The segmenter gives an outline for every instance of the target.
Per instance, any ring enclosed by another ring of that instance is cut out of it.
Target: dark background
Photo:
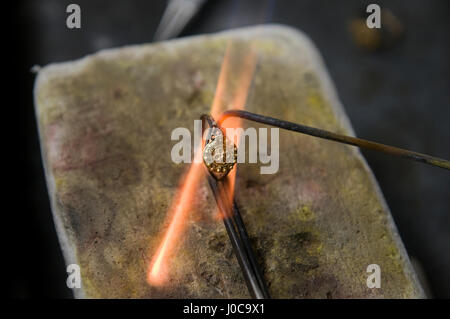
[[[274,0],[210,0],[180,36],[214,32],[234,27],[264,23],[279,23],[296,27],[309,35],[323,56],[329,72],[358,136],[450,159],[450,109],[449,104],[450,80],[450,2],[445,0],[371,1],[391,10],[400,20],[405,28],[404,38],[389,49],[375,53],[364,52],[354,44],[348,31],[348,22],[370,3],[365,1]],[[15,297],[72,297],[71,290],[67,288],[65,267],[53,224],[43,172],[33,106],[32,93],[34,76],[30,71],[31,66],[76,59],[100,49],[131,44],[151,42],[165,7],[165,1],[105,1],[30,0],[17,2],[15,6],[1,13],[12,21],[6,28],[8,44],[4,49],[13,54],[7,66],[14,70],[4,93],[11,97],[7,110],[17,112],[3,119],[4,124],[12,126],[5,138],[11,143],[8,157],[16,166],[7,166],[6,170],[14,173],[14,181],[8,185],[12,195],[5,199],[14,208],[5,213],[9,217],[4,226],[8,235],[4,242],[10,251],[7,263],[10,269],[6,274],[8,295]],[[374,172],[390,207],[401,236],[408,252],[423,268],[432,296],[450,298],[450,175],[448,171],[371,152],[363,152]],[[70,2],[81,5],[82,28],[70,30],[65,27],[66,7]]]

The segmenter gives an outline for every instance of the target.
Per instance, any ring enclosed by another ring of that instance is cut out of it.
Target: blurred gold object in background
[[[390,48],[398,41],[400,40],[404,33],[404,27],[398,18],[388,9],[383,9],[381,12],[381,28],[368,28],[365,16],[353,18],[349,23],[349,31],[353,41],[359,48],[369,51],[377,51]]]

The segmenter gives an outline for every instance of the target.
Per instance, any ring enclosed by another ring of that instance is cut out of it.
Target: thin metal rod
[[[233,223],[233,217],[232,219],[233,212],[231,207],[227,204],[226,195],[223,191],[223,186],[220,181],[218,181],[208,174],[207,178],[214,195],[217,204],[223,216],[223,221],[226,229],[239,264],[244,276],[247,286],[252,298],[261,299],[265,298],[260,286],[254,270],[245,249]]]
[[[241,110],[228,110],[221,114],[221,116],[218,121],[219,127],[223,122],[224,120],[230,117],[240,117],[248,120],[265,124],[317,137],[324,139],[331,140],[359,147],[373,150],[401,157],[428,164],[434,166],[450,170],[450,161],[432,156],[403,149],[383,144],[349,136],[339,134],[316,128],[290,122]]]

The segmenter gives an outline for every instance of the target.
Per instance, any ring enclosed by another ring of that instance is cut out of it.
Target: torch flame
[[[192,201],[201,178],[203,178],[204,170],[201,163],[198,159],[191,164],[191,165],[181,188],[176,196],[178,198],[172,205],[171,211],[173,211],[173,213],[170,224],[156,253],[153,258],[149,269],[147,281],[151,284],[156,286],[161,285],[167,280],[168,274],[168,258],[175,249],[180,237],[184,230],[189,211],[192,205]],[[197,151],[195,154],[201,158],[201,152]]]
[[[169,226],[164,235],[163,239],[150,263],[147,279],[148,283],[155,286],[163,285],[168,280],[169,266],[169,258],[175,250],[186,227],[188,214],[192,206],[192,201],[195,196],[195,192],[198,188],[200,182],[204,177],[205,172],[201,158],[202,153],[201,148],[195,150],[195,158],[188,171],[184,181],[178,191],[175,197],[176,199],[172,204],[170,211],[172,212]],[[211,109],[211,114],[216,120],[221,113],[228,108],[243,109],[246,102],[256,63],[255,55],[254,51],[250,49],[245,55],[239,67],[240,72],[237,75],[237,84],[235,92],[228,92],[226,87],[230,76],[231,62],[233,54],[235,55],[233,43],[228,41],[224,58],[222,64],[214,97]],[[231,204],[233,198],[236,175],[236,167],[228,175],[229,180],[228,199]],[[222,125],[224,129],[241,127],[241,121],[237,118],[231,118]],[[232,94],[231,103],[227,108],[224,104],[227,93]],[[239,136],[234,135],[234,141],[236,145],[239,140]]]
[[[254,50],[249,50],[242,61],[241,66],[241,71],[238,77],[237,89],[234,93],[231,106],[230,108],[241,110],[245,108],[246,103],[256,64],[256,58]],[[233,170],[227,175],[228,181],[225,185],[227,188],[226,194],[228,194],[227,203],[227,207],[232,207],[234,196],[235,183],[237,170],[235,165]],[[242,128],[242,120],[237,117],[232,117],[223,122],[221,125],[225,130],[228,128]],[[233,141],[239,148],[240,135],[238,130],[233,137]],[[221,216],[220,210],[217,214]]]

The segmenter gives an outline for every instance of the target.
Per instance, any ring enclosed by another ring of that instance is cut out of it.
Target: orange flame
[[[256,64],[256,58],[254,50],[250,50],[244,58],[241,67],[241,72],[238,78],[239,79],[236,92],[235,93],[232,101],[231,108],[236,109],[244,109],[246,103]],[[227,191],[228,197],[228,207],[231,207],[233,201],[236,176],[236,166],[228,175]],[[221,126],[225,129],[230,128],[238,128],[242,127],[242,120],[236,117],[232,117],[223,122]],[[233,136],[233,142],[238,146],[240,139],[239,133]]]
[[[204,172],[203,163],[194,161],[191,165],[181,188],[176,197],[180,197],[172,204],[171,210],[173,213],[170,224],[156,253],[153,258],[147,280],[151,285],[161,285],[167,280],[168,272],[167,262],[169,257],[176,247],[177,242],[179,242],[180,237],[183,232],[186,225],[186,221],[188,216],[196,190],[200,181],[203,177]],[[201,156],[201,152],[196,152],[197,156]]]
[[[188,214],[192,206],[192,201],[195,196],[195,192],[204,176],[205,172],[201,158],[202,153],[200,148],[195,151],[195,158],[189,169],[184,181],[182,185],[179,189],[170,210],[172,212],[169,226],[164,235],[163,239],[150,263],[147,279],[148,283],[155,286],[162,285],[167,281],[169,270],[169,259],[175,250],[186,227]],[[255,54],[251,49],[245,56],[239,70],[236,92],[233,93],[230,108],[244,109],[255,67]],[[211,115],[216,119],[225,108],[224,105],[227,95],[231,93],[226,90],[231,68],[231,62],[232,58],[236,53],[231,42],[228,42],[225,55],[223,60],[211,109]],[[233,198],[236,173],[236,168],[229,173],[229,187],[228,191],[230,204]],[[226,125],[222,125],[225,129],[229,127],[236,128],[241,127],[241,121],[236,118],[232,118],[226,121]],[[235,135],[235,144],[239,140]]]

